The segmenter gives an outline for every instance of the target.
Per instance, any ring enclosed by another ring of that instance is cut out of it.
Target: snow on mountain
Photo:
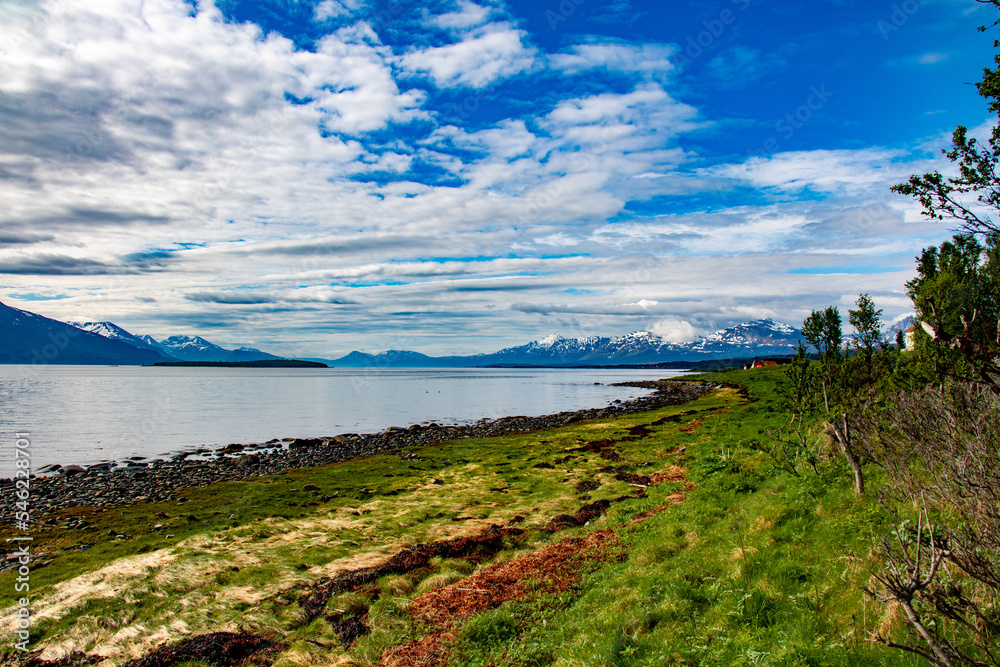
[[[556,333],[523,345],[503,349],[494,353],[459,357],[423,358],[423,365],[448,366],[475,366],[503,364],[524,365],[638,364],[754,356],[789,355],[794,353],[801,335],[800,331],[791,326],[767,319],[744,323],[717,331],[695,341],[684,343],[673,343],[650,331],[638,331],[612,338],[595,336],[583,338],[566,338]]]
[[[184,361],[227,362],[250,361],[273,359],[280,358],[253,348],[242,347],[236,350],[228,350],[199,336],[175,335],[158,342],[151,338],[145,336],[145,340],[152,341],[160,349],[172,356]]]
[[[0,363],[40,364],[146,364],[171,360],[160,352],[136,347],[123,340],[117,340],[30,312],[12,308],[0,303]]]
[[[735,352],[741,354],[779,354],[794,350],[801,336],[801,332],[790,325],[779,323],[769,318],[744,323],[714,332],[691,344],[690,349],[708,353]]]
[[[199,336],[172,336],[160,341],[148,335],[137,336],[111,322],[72,323],[76,327],[112,340],[117,340],[144,350],[151,350],[170,359],[185,361],[234,362],[255,361],[281,358],[253,348],[243,347],[230,351]]]
[[[162,351],[155,343],[145,340],[149,337],[139,337],[132,334],[123,328],[111,322],[104,321],[102,322],[69,322],[69,324],[85,331],[88,331],[112,340],[119,340],[139,348],[153,350]]]
[[[183,361],[222,361],[229,351],[198,336],[192,336],[176,335],[157,342],[158,347],[173,356]]]
[[[894,323],[890,324],[883,332],[883,336],[886,341],[891,344],[895,344],[896,340],[897,332],[904,332],[913,327],[918,326],[915,314],[911,314]]]
[[[547,337],[533,343],[534,346],[547,349],[550,349],[566,339],[560,335],[556,334],[552,334]]]

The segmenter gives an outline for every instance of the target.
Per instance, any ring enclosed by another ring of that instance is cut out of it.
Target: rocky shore
[[[110,467],[105,464],[86,467],[68,466],[59,468],[58,473],[47,477],[33,477],[31,481],[31,521],[36,521],[60,510],[78,506],[118,506],[136,503],[170,501],[183,502],[182,489],[207,486],[218,482],[246,480],[265,475],[281,474],[287,470],[323,465],[384,452],[398,451],[405,456],[405,449],[463,438],[503,436],[558,427],[585,420],[610,418],[688,402],[723,385],[712,383],[677,381],[641,381],[615,384],[654,389],[654,394],[600,408],[579,410],[535,417],[513,416],[461,426],[419,425],[391,427],[380,433],[366,434],[347,433],[329,437],[286,441],[276,440],[259,444],[234,444],[216,450],[212,459],[189,460],[191,453],[176,454],[168,460],[130,461],[123,467]],[[16,496],[11,479],[1,479],[0,484],[0,523],[11,525],[14,521]]]

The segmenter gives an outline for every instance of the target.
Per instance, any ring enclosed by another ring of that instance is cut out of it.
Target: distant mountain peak
[[[567,339],[560,335],[555,333],[553,333],[546,337],[535,342],[536,346],[550,348],[555,345]]]
[[[148,337],[139,337],[134,335],[115,323],[108,321],[101,321],[99,322],[70,322],[69,324],[85,331],[99,335],[112,340],[118,340],[129,344],[141,349],[153,350],[162,352],[156,341],[151,339],[147,340]]]
[[[112,323],[84,323],[84,328],[47,318],[38,314],[13,308],[0,304],[0,363],[42,364],[145,364],[173,360],[162,352],[133,344],[125,336],[132,336]],[[101,335],[88,329],[87,325],[103,330],[118,337]]]

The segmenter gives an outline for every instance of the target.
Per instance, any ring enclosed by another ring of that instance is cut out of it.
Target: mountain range
[[[486,354],[434,357],[411,351],[391,350],[376,354],[355,351],[335,360],[315,359],[336,367],[411,367],[557,366],[650,364],[694,362],[710,360],[789,355],[794,353],[801,338],[801,330],[769,319],[759,319],[719,330],[690,342],[671,342],[650,331],[639,331],[616,337],[567,338],[556,334],[525,344]],[[0,304],[0,363],[117,364],[147,364],[165,361],[232,362],[271,360],[281,358],[253,348],[226,349],[198,336],[172,336],[159,341],[148,335],[138,336],[111,322],[64,323]],[[890,341],[894,340],[895,329],[913,326],[908,318],[885,332]]]
[[[158,341],[149,335],[137,336],[111,322],[70,322],[69,324],[83,330],[100,335],[112,340],[118,340],[142,349],[154,350],[175,361],[239,362],[246,361],[256,361],[281,358],[253,348],[243,347],[233,350],[229,350],[210,342],[199,336],[174,336]]]
[[[566,338],[556,334],[519,346],[502,349],[494,353],[465,356],[432,357],[410,351],[389,351],[378,354],[368,354],[356,351],[329,362],[332,366],[349,367],[468,367],[506,365],[541,365],[550,366],[648,364],[760,356],[790,355],[794,353],[802,334],[797,328],[768,319],[761,319],[720,330],[692,342],[673,343],[650,331],[639,331],[617,337]]]
[[[163,362],[190,361],[209,361],[236,362],[270,360],[281,358],[252,348],[226,349],[197,336],[173,336],[160,341],[148,336],[137,336],[112,322],[65,323],[0,303],[0,363],[28,364],[127,365],[142,365]]]
[[[0,302],[0,363],[11,363],[41,365],[50,364],[148,364],[173,360],[160,351],[135,346],[124,340],[111,338],[33,313],[9,307]]]

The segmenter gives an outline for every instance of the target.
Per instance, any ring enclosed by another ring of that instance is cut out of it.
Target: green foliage
[[[988,235],[984,246],[972,234],[957,235],[939,247],[925,248],[918,260],[918,276],[906,284],[908,294],[913,301],[919,318],[933,330],[934,338],[924,336],[918,342],[921,358],[939,373],[968,378],[975,372],[984,379],[997,372],[996,357],[1000,355],[1000,235]]]
[[[879,347],[885,347],[881,332],[881,317],[883,310],[875,308],[874,303],[870,295],[862,293],[856,302],[858,309],[849,309],[849,322],[856,330],[855,345],[866,361],[870,362],[875,351]]]
[[[818,371],[815,365],[811,363],[806,354],[806,349],[800,344],[796,356],[786,367],[786,374],[787,382],[782,389],[782,394],[786,408],[790,413],[800,415],[808,415],[816,410],[819,401],[818,386]]]
[[[803,323],[802,332],[808,343],[815,347],[821,359],[825,362],[835,361],[839,358],[841,346],[843,342],[842,321],[839,309],[833,306],[829,306],[823,311],[812,311]]]

